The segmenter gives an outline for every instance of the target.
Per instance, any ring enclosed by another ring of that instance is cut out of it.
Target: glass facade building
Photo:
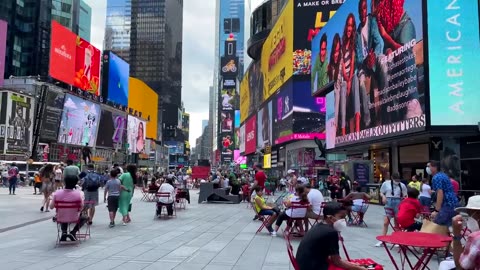
[[[78,31],[78,35],[84,39],[89,42],[91,41],[91,27],[92,15],[92,11],[91,7],[87,4],[86,4],[84,0],[81,0],[80,2]]]
[[[130,62],[130,43],[131,21],[131,0],[107,0],[107,15],[104,45],[104,50],[110,50],[128,62]]]

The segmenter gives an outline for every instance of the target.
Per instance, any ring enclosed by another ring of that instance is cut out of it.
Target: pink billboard
[[[5,62],[6,50],[7,30],[7,22],[2,20],[0,20],[0,86],[3,86],[4,82]]]

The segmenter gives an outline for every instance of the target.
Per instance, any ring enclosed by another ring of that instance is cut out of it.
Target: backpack
[[[88,172],[84,179],[84,184],[86,191],[91,191],[89,192],[97,191],[100,186],[101,179],[100,175],[94,172]]]
[[[8,170],[8,174],[10,178],[16,177],[16,176],[18,173],[18,168],[16,167],[12,167]]]

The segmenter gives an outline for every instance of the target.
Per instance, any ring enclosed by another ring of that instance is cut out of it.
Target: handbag
[[[424,218],[423,223],[420,232],[428,233],[432,233],[444,235],[449,235],[449,230],[447,226],[443,226],[435,223],[429,220],[425,219]]]

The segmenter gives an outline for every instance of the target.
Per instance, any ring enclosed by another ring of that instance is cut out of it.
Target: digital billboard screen
[[[425,108],[425,93],[423,53],[423,14],[422,1],[413,0],[397,1],[383,1],[379,2],[368,0],[364,1],[352,0],[344,3],[316,36],[312,43],[312,62],[319,60],[318,69],[312,69],[312,92],[317,93],[324,91],[333,85],[335,102],[335,124],[336,128],[335,147],[347,145],[424,130],[426,125]],[[376,11],[376,17],[370,15],[372,6]],[[399,11],[392,14],[392,10]]]
[[[5,65],[6,49],[7,35],[8,25],[6,21],[0,20],[0,86],[3,86],[4,82]]]
[[[429,69],[430,105],[431,125],[477,125],[479,121],[480,109],[480,96],[478,89],[480,82],[477,66],[480,61],[479,12],[479,1],[461,1],[439,0],[437,1],[427,1],[428,17],[428,53]]]
[[[272,136],[275,144],[279,144],[283,137],[289,136],[293,133],[292,129],[293,109],[293,84],[292,80],[288,80],[290,81],[284,84],[271,101],[273,101],[273,132]],[[313,97],[309,97],[310,100]]]
[[[245,128],[245,138],[246,136],[245,143],[245,154],[250,154],[255,152],[256,150],[257,136],[256,131],[257,133],[256,126],[257,122],[256,117],[254,114],[251,118],[246,121]]]
[[[134,116],[128,115],[127,123],[128,129],[127,128],[128,143],[129,147],[128,148],[130,153],[146,154],[146,131],[145,133],[146,127],[146,122]]]
[[[97,141],[96,145],[103,147],[117,148],[121,148],[124,141],[127,136],[127,118],[125,114],[121,114],[104,109],[102,109],[100,121],[99,126],[101,127],[101,131],[98,132]]]
[[[87,144],[91,147],[95,147],[99,119],[100,119],[101,110],[99,105],[75,96],[67,94],[65,98],[60,126],[58,141],[60,143],[65,143],[73,145],[85,146]]]
[[[48,91],[46,96],[45,105],[44,115],[41,127],[42,131],[40,135],[41,140],[46,141],[56,141],[58,138],[58,134],[64,102],[65,94],[60,92]]]
[[[57,22],[52,20],[49,75],[56,79],[79,88],[92,94],[98,96],[100,95],[99,83],[100,69],[100,50],[95,47],[85,40],[81,38]]]
[[[129,75],[130,67],[128,63],[120,57],[113,53],[114,52],[109,52],[108,55],[109,59],[108,78],[108,94],[107,99],[117,104],[124,106],[128,106]]]
[[[257,146],[260,150],[268,146],[273,146],[272,137],[272,100],[271,102],[266,103],[264,107],[260,109],[257,115]]]

